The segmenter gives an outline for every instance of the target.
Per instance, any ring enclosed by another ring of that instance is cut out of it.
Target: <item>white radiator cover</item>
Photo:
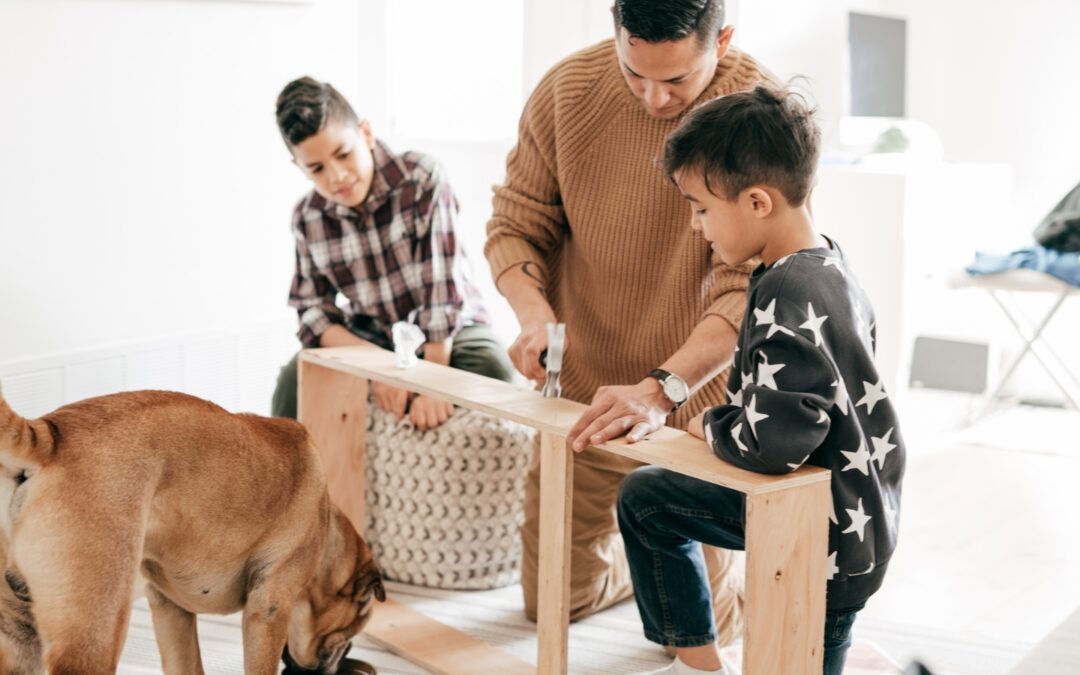
[[[295,336],[295,321],[274,319],[228,329],[136,341],[0,364],[0,380],[5,398],[18,413],[28,417],[37,417],[62,405],[89,397],[129,390],[158,389],[184,392],[209,400],[231,411],[269,414],[270,402],[279,370],[301,346]]]

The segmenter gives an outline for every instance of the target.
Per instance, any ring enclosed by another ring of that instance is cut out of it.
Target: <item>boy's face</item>
[[[373,153],[374,139],[367,121],[362,121],[355,126],[330,122],[315,134],[291,148],[295,163],[313,183],[317,192],[328,200],[352,208],[359,207],[365,200],[370,190],[374,171]]]
[[[649,115],[663,119],[674,118],[690,106],[712,81],[718,60],[726,54],[734,29],[729,26],[721,30],[715,47],[702,48],[694,34],[680,40],[651,43],[631,35],[622,27],[617,29],[616,48],[620,70],[631,91],[639,100]]]
[[[685,169],[675,174],[676,183],[690,205],[692,213],[691,225],[694,230],[701,232],[715,253],[728,265],[738,265],[762,253],[766,242],[766,224],[764,220],[771,210],[771,199],[762,187],[749,187],[733,200],[728,200],[709,191],[705,185],[702,172],[698,169]]]

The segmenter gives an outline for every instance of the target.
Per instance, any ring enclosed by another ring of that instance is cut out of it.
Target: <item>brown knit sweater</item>
[[[649,116],[627,86],[618,67],[614,41],[610,39],[569,56],[544,76],[527,103],[520,122],[518,143],[508,157],[506,183],[496,187],[485,252],[496,280],[506,270],[527,261],[535,264],[545,273],[546,295],[560,321],[566,322],[567,344],[561,379],[563,396],[587,404],[599,386],[637,383],[679,349],[702,318],[715,313],[739,329],[745,309],[749,267],[732,268],[711,257],[709,245],[689,224],[690,208],[658,164],[666,137],[682,119],[661,120]],[[770,77],[751,57],[732,49],[718,65],[714,79],[694,104],[735,91],[745,90]],[[680,428],[703,407],[724,403],[726,372],[703,387],[667,423]]]

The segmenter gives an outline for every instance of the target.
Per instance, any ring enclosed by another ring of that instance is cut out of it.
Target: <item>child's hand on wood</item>
[[[381,409],[394,415],[396,420],[400,420],[404,417],[409,400],[409,392],[405,390],[396,388],[373,380],[372,385],[373,395],[376,405]]]
[[[707,410],[704,410],[689,421],[687,431],[690,435],[705,441],[704,426],[704,417]]]

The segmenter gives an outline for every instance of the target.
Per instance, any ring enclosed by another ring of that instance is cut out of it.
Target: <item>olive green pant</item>
[[[451,352],[450,367],[509,382],[514,378],[514,370],[507,354],[507,350],[496,338],[490,326],[481,325],[463,327],[454,338]],[[272,401],[271,412],[272,416],[296,419],[298,402],[298,353],[281,369]]]

